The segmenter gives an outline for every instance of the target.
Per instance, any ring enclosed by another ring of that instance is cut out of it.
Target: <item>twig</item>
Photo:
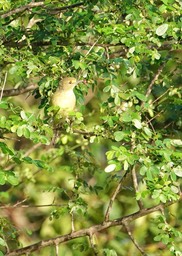
[[[153,101],[152,100],[152,104],[153,104],[165,95],[171,88],[168,88],[166,91]]]
[[[135,193],[137,193],[139,191],[138,186],[138,182],[136,173],[135,166],[133,166],[131,173],[132,173],[133,187],[134,185]],[[137,200],[138,205],[140,209],[143,209],[143,204],[141,200]]]
[[[147,215],[154,212],[159,211],[160,211],[161,207],[164,206],[166,207],[175,203],[177,202],[169,202],[165,204],[160,204],[150,208],[145,208],[134,213],[121,218],[106,222],[105,222],[101,224],[95,225],[88,228],[79,230],[74,232],[73,233],[60,236],[46,240],[43,240],[37,243],[18,249],[15,250],[6,254],[6,256],[16,256],[24,254],[33,252],[42,248],[53,245],[58,244],[75,239],[81,237],[88,236],[97,232],[100,232],[111,227],[118,226],[123,226],[124,221],[125,223],[129,223],[139,218]]]
[[[56,243],[55,246],[56,252],[56,256],[59,256],[59,244]]]
[[[165,62],[158,68],[157,72],[149,85],[145,96],[148,97],[150,94],[152,90],[153,86],[155,82],[158,78],[162,71],[166,63]],[[145,102],[142,102],[141,107],[143,107],[144,103]]]
[[[147,256],[147,255],[144,251],[139,245],[133,236],[131,232],[127,222],[125,222],[124,220],[123,225],[125,228],[128,234],[128,235],[133,243],[136,247],[141,253],[142,255]]]
[[[3,96],[1,97],[17,96],[21,94],[23,94],[30,91],[37,89],[38,87],[39,86],[33,84],[28,86],[25,88],[13,89],[9,89],[2,91],[4,90],[0,90],[1,93],[3,93]]]
[[[1,16],[2,19],[18,13],[21,13],[27,10],[31,9],[35,7],[45,6],[45,2],[43,1],[39,1],[41,2],[32,2],[28,4],[17,8],[3,14]],[[71,9],[75,7],[80,6],[84,4],[84,2],[80,2],[80,3],[73,4],[71,5],[65,6],[58,8],[51,9],[49,8],[44,8],[48,11],[50,11],[50,13],[55,14],[59,12],[67,9]]]
[[[26,152],[23,156],[24,157],[26,157],[30,155],[33,151],[43,145],[41,144],[43,143],[38,143],[34,145],[28,150]]]
[[[122,177],[119,183],[118,184],[118,185],[115,190],[109,202],[109,204],[106,210],[105,217],[105,222],[109,221],[110,213],[115,199],[118,193],[120,192],[122,184],[123,178],[124,177]]]
[[[74,214],[75,213],[71,212],[71,232],[73,233],[75,231],[74,222]]]
[[[90,244],[92,249],[93,249],[94,255],[97,256],[98,254],[98,252],[96,244],[94,240],[94,238],[93,234],[90,234],[89,237]]]
[[[6,205],[0,206],[0,209],[4,209],[15,208],[39,208],[43,207],[41,208],[46,207],[64,207],[68,205],[64,204],[53,204],[37,205],[24,205],[17,204],[13,205]]]
[[[46,8],[47,12],[49,12],[51,14],[56,14],[60,12],[61,11],[74,8],[77,7],[78,7],[84,4],[84,2],[79,2],[81,3],[77,3],[66,6],[55,8],[50,9],[52,8]]]
[[[4,90],[7,78],[7,73],[6,71],[3,84],[0,95],[0,102],[1,102],[3,95]]]
[[[39,1],[41,2],[30,2],[29,4],[16,8],[1,15],[2,20],[4,18],[6,18],[12,15],[23,12],[26,10],[36,7],[43,6],[45,5],[44,1]]]
[[[101,37],[101,35],[91,46],[90,48],[85,55],[84,58],[86,58],[94,47],[97,43]]]
[[[150,122],[164,112],[164,110],[162,110],[150,119],[147,120],[147,124],[150,123],[152,123]]]

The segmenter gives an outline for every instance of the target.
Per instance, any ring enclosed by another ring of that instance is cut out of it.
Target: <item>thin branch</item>
[[[139,190],[138,185],[137,175],[136,174],[135,166],[133,166],[131,173],[132,173],[133,186],[134,186],[135,192],[136,194]],[[137,200],[138,205],[140,209],[144,209],[142,208],[144,207],[142,201],[141,200]]]
[[[75,213],[71,212],[71,232],[74,232],[75,231],[74,220],[74,214]]]
[[[60,12],[61,11],[74,8],[77,7],[78,7],[84,4],[84,2],[79,2],[81,3],[77,3],[70,5],[62,7],[54,8],[50,9],[52,8],[46,8],[47,12],[49,12],[51,14],[56,14]]]
[[[157,71],[157,72],[149,85],[146,93],[146,97],[148,97],[150,94],[152,90],[152,88],[155,82],[158,78],[163,70],[164,67],[166,63],[164,62],[159,68]]]
[[[166,90],[166,91],[153,101],[152,102],[153,105],[156,101],[160,101],[158,100],[161,99],[171,88],[171,87]]]
[[[13,205],[6,205],[0,206],[0,209],[4,209],[15,208],[36,208],[51,207],[64,207],[68,205],[64,204],[53,204],[37,205],[24,205],[17,204]]]
[[[24,254],[33,252],[42,248],[53,245],[58,244],[75,239],[81,237],[88,236],[97,232],[100,232],[111,227],[118,226],[123,226],[125,221],[125,223],[129,223],[139,218],[147,215],[154,212],[159,211],[162,209],[160,208],[164,206],[166,207],[172,204],[177,203],[175,202],[169,202],[165,204],[160,204],[156,206],[149,208],[145,208],[134,213],[121,218],[106,222],[106,221],[101,224],[92,226],[88,228],[82,229],[74,232],[70,234],[60,236],[46,240],[43,240],[37,243],[27,246],[23,248],[17,249],[13,251],[6,254],[6,256],[16,256]]]
[[[2,20],[4,18],[10,17],[10,16],[15,14],[25,12],[23,11],[29,10],[36,7],[45,6],[45,5],[44,1],[39,1],[41,2],[32,2],[26,5],[16,8],[1,15]],[[80,6],[84,4],[84,2],[79,2],[81,3],[76,3],[71,5],[65,6],[58,8],[49,9],[51,8],[45,8],[47,11],[53,14],[59,13],[61,11],[74,8],[75,7],[76,7]]]
[[[56,252],[56,256],[59,256],[59,245],[57,243],[55,246]]]
[[[16,8],[1,15],[2,20],[4,18],[6,18],[12,15],[23,12],[26,10],[31,9],[35,7],[43,6],[45,5],[44,1],[39,1],[41,2],[32,2],[26,5]]]
[[[90,234],[89,237],[90,244],[92,249],[93,249],[94,255],[97,256],[98,254],[98,252],[96,244],[94,240],[94,238],[93,234]]]
[[[142,255],[147,256],[147,255],[144,251],[139,245],[133,236],[130,230],[128,223],[124,221],[123,224],[123,225],[125,228],[128,234],[128,235],[133,243],[136,247],[141,253]]]
[[[2,91],[4,90],[0,90],[0,94],[1,93],[3,92],[3,96],[2,97],[17,96],[21,94],[23,94],[30,91],[37,89],[38,87],[39,86],[33,84],[28,86],[25,88],[13,89],[9,89]]]
[[[7,73],[6,71],[3,84],[2,88],[0,92],[0,102],[1,102],[3,95],[4,90],[7,78]]]
[[[122,186],[123,177],[122,177],[119,183],[118,184],[118,185],[115,190],[109,202],[109,204],[106,210],[105,217],[105,222],[109,221],[110,213],[115,199],[117,195],[120,191]]]
[[[161,115],[164,111],[163,108],[162,110],[150,119],[147,120],[147,125],[149,122],[150,124],[152,120]]]

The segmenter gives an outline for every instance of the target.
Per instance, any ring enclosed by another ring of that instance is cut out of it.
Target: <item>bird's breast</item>
[[[53,106],[57,106],[61,108],[60,109],[68,110],[70,111],[74,109],[76,104],[76,98],[74,93],[73,90],[66,90],[68,91],[55,92],[53,96],[52,97],[52,104]]]

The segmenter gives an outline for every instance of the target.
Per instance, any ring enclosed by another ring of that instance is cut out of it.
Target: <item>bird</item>
[[[57,89],[52,95],[50,101],[50,106],[54,108],[59,107],[58,111],[54,111],[53,124],[53,128],[54,126],[55,133],[52,139],[51,145],[55,146],[59,131],[61,126],[64,126],[64,124],[71,125],[71,120],[69,117],[69,113],[75,109],[76,103],[76,97],[73,90],[75,87],[80,81],[73,77],[66,77],[64,78],[63,78],[59,85]]]
[[[74,110],[76,105],[76,97],[73,90],[75,87],[80,81],[73,77],[66,77],[62,79],[59,86],[56,91],[56,92],[53,93],[50,103],[51,103],[51,106],[55,107],[59,107],[59,109],[57,113],[61,115],[61,116],[65,116],[69,115],[69,112]]]

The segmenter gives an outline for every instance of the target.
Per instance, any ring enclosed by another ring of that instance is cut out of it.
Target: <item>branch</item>
[[[172,204],[177,203],[175,202],[169,202],[165,204],[160,204],[156,206],[149,208],[145,208],[139,211],[121,218],[110,221],[105,222],[101,224],[92,226],[88,228],[82,229],[69,234],[60,236],[46,240],[43,240],[39,242],[13,251],[6,254],[6,256],[16,256],[30,253],[45,247],[53,245],[58,244],[75,239],[81,237],[93,235],[95,233],[100,232],[111,227],[118,226],[123,226],[126,222],[129,223],[139,218],[154,212],[156,211],[160,211],[164,206],[166,207]]]
[[[146,256],[146,254],[143,250],[139,245],[133,236],[131,232],[127,222],[123,222],[123,226],[124,226],[128,234],[128,235],[133,243],[139,251],[140,251],[142,255]]]
[[[79,2],[81,3],[77,3],[70,5],[62,7],[54,8],[50,9],[46,8],[48,12],[50,12],[52,14],[56,14],[60,12],[61,11],[74,8],[75,7],[76,7],[80,6],[84,4],[84,2]]]
[[[164,62],[159,68],[157,71],[157,72],[149,85],[146,93],[146,97],[148,97],[150,94],[152,90],[152,88],[155,82],[158,78],[162,71],[166,63]]]
[[[37,89],[39,87],[36,85],[32,84],[25,88],[13,89],[8,89],[3,91],[3,97],[16,96],[21,95],[19,94],[23,94],[30,91]],[[2,93],[2,90],[0,90],[0,93]]]
[[[27,10],[31,9],[35,7],[45,6],[45,3],[42,1],[38,2],[32,2],[28,4],[14,9],[1,15],[1,18],[6,18],[12,15],[23,12]],[[53,14],[59,13],[59,12],[64,10],[73,8],[79,6],[83,5],[85,3],[83,2],[79,2],[81,3],[77,3],[70,5],[57,8],[49,9],[51,8],[46,8],[46,10]]]
[[[135,191],[136,194],[139,190],[138,187],[138,182],[136,172],[135,167],[134,165],[131,172],[132,176],[133,184]],[[141,200],[137,200],[138,205],[141,210],[143,208],[143,204]]]
[[[122,177],[112,196],[110,200],[109,204],[106,210],[105,217],[105,222],[109,221],[110,213],[115,199],[118,193],[120,192],[122,184],[123,178],[124,177]]]
[[[154,85],[156,80],[157,80],[163,69],[166,63],[165,62],[158,68],[157,72],[149,85],[147,89],[147,91],[145,95],[147,98],[149,96],[152,90],[153,86]],[[141,105],[142,108],[144,105],[144,100]]]
[[[42,1],[40,2],[32,2],[28,4],[14,9],[1,15],[2,20],[4,18],[6,18],[12,15],[23,12],[26,10],[36,7],[40,6],[44,6],[46,4]]]
[[[0,205],[0,209],[7,209],[22,208],[37,208],[52,207],[65,207],[68,205],[66,204],[53,204],[37,205],[27,205],[23,204],[22,206],[21,201],[19,204],[19,202],[13,205]],[[26,199],[22,201],[28,200]]]
[[[0,92],[0,102],[1,102],[3,95],[4,90],[7,78],[7,73],[6,71],[5,76],[2,88]]]

